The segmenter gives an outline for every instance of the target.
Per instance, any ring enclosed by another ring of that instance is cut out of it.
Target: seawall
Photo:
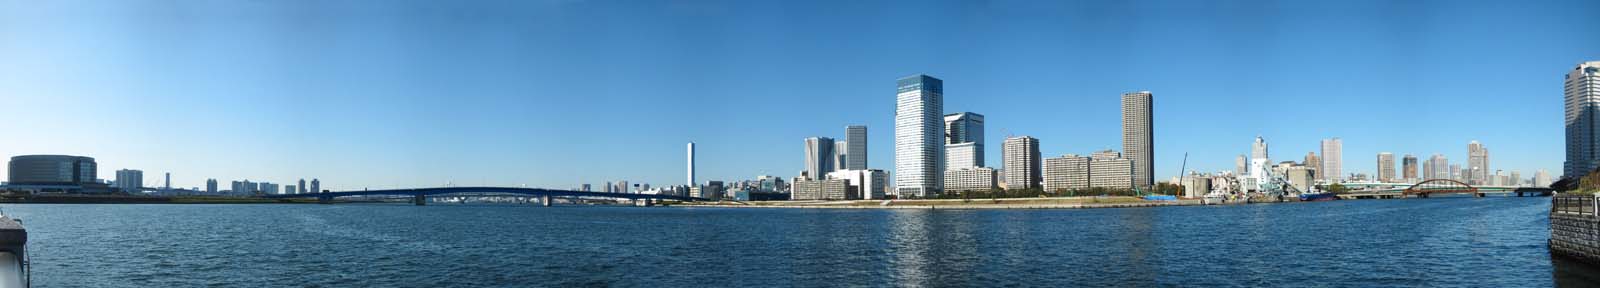
[[[1564,257],[1593,265],[1600,265],[1600,215],[1597,215],[1597,199],[1595,195],[1580,195],[1564,194],[1552,197],[1552,206],[1549,217],[1551,232],[1549,243],[1549,249],[1552,256]]]

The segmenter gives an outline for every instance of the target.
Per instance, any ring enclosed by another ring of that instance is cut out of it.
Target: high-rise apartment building
[[[1485,185],[1491,182],[1488,176],[1492,175],[1489,165],[1489,153],[1487,148],[1476,140],[1469,141],[1468,149],[1469,158],[1468,167],[1463,167],[1470,172],[1463,175],[1468,179],[1467,183],[1474,185]]]
[[[1235,175],[1239,175],[1242,176],[1247,174],[1249,169],[1248,162],[1246,155],[1241,154],[1237,156],[1236,161]]]
[[[1316,155],[1316,152],[1308,152],[1301,164],[1317,172],[1320,172],[1321,164],[1322,162],[1320,157]]]
[[[819,180],[826,179],[826,173],[834,171],[833,167],[835,154],[833,151],[836,147],[832,138],[822,137],[811,137],[805,139],[805,158],[804,167],[805,177],[809,179]]]
[[[1552,183],[1552,178],[1545,169],[1540,169],[1535,172],[1532,185],[1535,187],[1549,187]]]
[[[941,120],[943,115],[942,80],[926,75],[914,75],[897,80],[896,110],[895,117],[895,167],[894,173],[895,194],[903,198],[917,198],[935,196],[942,190],[944,143],[944,124]]]
[[[125,192],[140,192],[143,183],[142,170],[122,169],[123,170],[117,170],[115,176],[115,187]]]
[[[1153,151],[1152,94],[1148,91],[1137,91],[1139,92],[1123,93],[1122,98],[1122,120],[1123,151],[1133,163],[1133,182],[1136,186],[1147,189],[1154,186],[1153,163]]]
[[[218,183],[216,179],[207,179],[206,184],[206,194],[218,194]]]
[[[1083,189],[1089,188],[1090,168],[1091,158],[1070,154],[1059,157],[1043,159],[1043,189],[1050,192],[1059,192]]]
[[[1441,154],[1435,154],[1430,157],[1428,166],[1432,172],[1423,179],[1425,180],[1438,179],[1455,179],[1452,175],[1453,166],[1449,164],[1448,158]]]
[[[319,179],[314,178],[311,182],[310,186],[311,190],[311,193],[320,193],[322,192]]]
[[[1395,182],[1395,162],[1394,155],[1389,152],[1382,152],[1377,155],[1377,178],[1378,182],[1391,183]]]
[[[1342,178],[1342,140],[1339,138],[1332,138],[1328,139],[1323,139],[1321,143],[1321,155],[1322,166],[1318,170],[1322,179],[1331,183],[1339,182]]]
[[[1583,62],[1566,74],[1564,86],[1565,144],[1566,159],[1562,177],[1567,178],[1580,177],[1600,166],[1600,132],[1600,114],[1600,87],[1600,61]]]
[[[1418,159],[1415,155],[1407,154],[1402,157],[1402,178],[1407,180],[1411,180],[1418,179],[1418,172],[1417,168],[1418,164]]]
[[[867,148],[867,127],[863,125],[852,125],[846,127],[846,139],[847,147],[844,152],[847,156],[847,162],[843,169],[847,170],[866,170],[868,165]]]
[[[1112,150],[1105,150],[1091,154],[1090,173],[1090,187],[1097,187],[1117,189],[1133,189],[1132,177],[1133,160],[1123,158],[1121,154]]]
[[[1030,136],[1007,137],[1003,144],[1003,158],[1004,172],[1006,179],[1007,189],[1019,190],[1021,189],[1038,188],[1042,177],[1041,164],[1041,158],[1039,148],[1039,140]]]
[[[308,187],[306,186],[306,182],[302,177],[298,182],[298,194],[304,194],[308,193]]]

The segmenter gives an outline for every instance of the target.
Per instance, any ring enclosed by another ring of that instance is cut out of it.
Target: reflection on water
[[[1553,271],[1555,286],[1560,287],[1595,287],[1600,286],[1600,266],[1582,263],[1567,258],[1559,257],[1552,257],[1551,262],[1553,267]]]
[[[1531,287],[1580,287],[1600,284],[1595,267],[1551,260],[1546,247],[1548,198],[1453,198],[1192,207],[1062,210],[859,210],[596,207],[338,205],[0,205],[6,212],[28,220],[35,280],[39,287],[463,287],[506,286],[744,287],[797,286],[1032,286],[1383,287],[1408,286]]]

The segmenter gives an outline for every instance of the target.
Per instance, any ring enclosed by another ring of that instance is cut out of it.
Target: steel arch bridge
[[[1481,197],[1479,188],[1459,181],[1448,179],[1432,179],[1415,184],[1403,190],[1403,195],[1416,195],[1422,198],[1426,198],[1435,193],[1469,193]]]
[[[402,189],[372,190],[298,194],[284,194],[266,195],[261,197],[272,199],[315,198],[325,202],[338,197],[361,196],[407,196],[414,197],[416,204],[421,205],[426,202],[426,197],[439,196],[446,196],[456,194],[469,194],[480,195],[486,193],[543,197],[548,204],[548,197],[592,197],[635,200],[652,200],[709,201],[704,198],[669,195],[596,192],[529,188],[499,187],[441,187],[437,188],[424,188]]]

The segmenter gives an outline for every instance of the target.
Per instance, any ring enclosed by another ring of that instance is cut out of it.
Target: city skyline
[[[418,5],[396,4],[396,11],[359,12],[324,6],[335,17],[286,22],[278,9],[244,9],[231,2],[196,9],[251,11],[240,17],[161,18],[126,3],[91,12],[63,8],[67,4],[47,3],[0,10],[0,27],[0,31],[26,46],[0,46],[0,90],[0,105],[24,121],[7,132],[35,137],[0,146],[3,155],[57,154],[96,157],[102,179],[123,168],[172,177],[172,187],[205,187],[207,178],[288,183],[313,175],[336,183],[338,190],[459,184],[569,188],[612,181],[674,185],[683,177],[682,143],[697,142],[698,181],[748,179],[761,175],[791,176],[802,167],[793,140],[820,135],[840,137],[839,126],[868,126],[869,155],[893,155],[892,79],[922,73],[945,80],[944,112],[970,111],[986,115],[986,144],[1017,134],[1038,137],[1043,156],[1121,148],[1119,94],[1147,90],[1162,94],[1153,106],[1154,180],[1175,177],[1186,152],[1190,171],[1225,171],[1250,137],[1264,135],[1283,156],[1316,151],[1319,139],[1343,138],[1344,172],[1373,174],[1365,160],[1379,152],[1419,155],[1442,154],[1460,164],[1471,160],[1463,145],[1474,139],[1494,148],[1491,170],[1561,173],[1561,77],[1579,63],[1600,59],[1600,39],[1568,36],[1584,28],[1571,4],[1540,2],[1508,8],[1477,1],[1441,9],[1359,1],[1331,8],[1317,3],[1283,3],[1275,11],[1294,22],[1253,16],[1256,9],[1183,3],[1015,3],[973,9],[953,2],[931,3],[917,10],[962,19],[953,23],[916,19],[917,11],[886,10],[885,3],[834,5],[713,2],[703,7],[678,4],[535,3],[511,7],[455,2],[441,10],[516,16],[573,15],[555,20],[530,20],[536,28],[509,28],[480,19],[456,19]],[[1272,119],[1282,111],[1304,111],[1311,103],[1325,111],[1358,111],[1371,117],[1340,119]],[[599,7],[645,16],[705,16],[615,23],[592,19]],[[420,36],[457,40],[452,45],[429,45],[379,31],[437,26]],[[901,46],[919,37],[983,40],[914,49]],[[1444,125],[1425,120],[1451,117],[1472,111],[1471,125]],[[524,35],[510,38],[451,36],[479,30]],[[872,157],[867,166],[894,172],[893,157]],[[1279,30],[1261,31],[1223,19],[1267,22]],[[637,40],[663,49],[631,51],[615,45]],[[786,92],[760,88],[793,82],[818,84]],[[539,40],[570,34],[584,35],[567,44],[545,44]],[[943,32],[912,36],[893,33],[912,26]],[[283,43],[352,38],[350,42],[300,46]],[[801,24],[783,24],[752,19],[776,14]],[[1071,36],[1059,41],[1030,38],[1029,32]],[[1000,149],[985,149],[983,159],[1001,159]],[[1433,17],[1404,19],[1371,11]],[[203,41],[173,38],[190,33],[206,36]],[[382,54],[365,54],[379,45],[394,48]],[[385,17],[407,17],[405,23],[384,23]],[[440,55],[438,60],[414,59],[406,55]],[[769,30],[800,37],[759,36]],[[1374,27],[1388,27],[1389,34],[1367,34]],[[1346,23],[1350,17],[1383,21]],[[1159,74],[1134,67],[1164,67]],[[1095,44],[1132,41],[1145,45]],[[1482,53],[1510,49],[1527,53]],[[1194,49],[1149,48],[1177,45]]]

